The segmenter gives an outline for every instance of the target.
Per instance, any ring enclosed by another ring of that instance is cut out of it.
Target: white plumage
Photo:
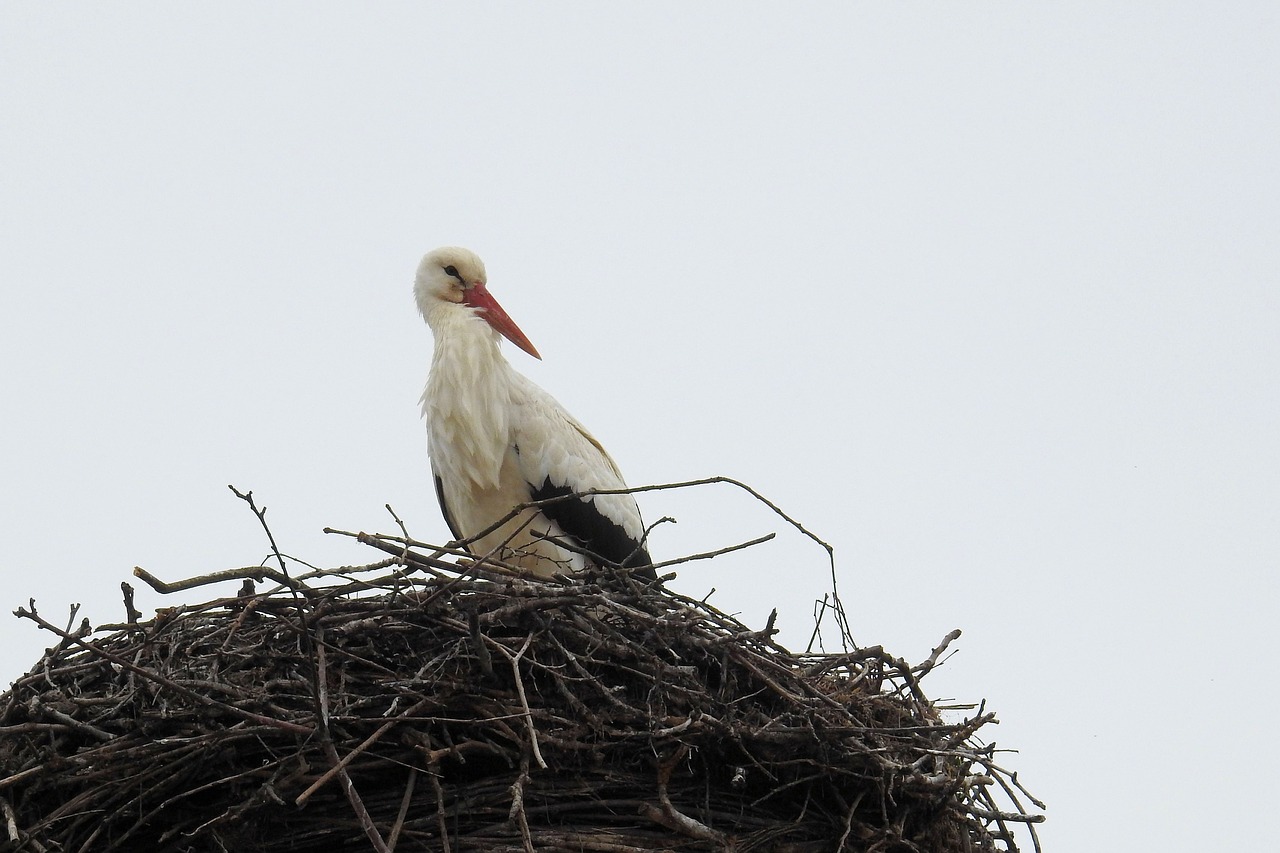
[[[550,395],[512,368],[498,347],[502,335],[537,358],[538,352],[488,292],[484,265],[473,252],[450,246],[426,254],[417,271],[414,297],[436,340],[431,368],[421,405],[428,432],[428,449],[442,510],[456,539],[474,537],[524,502],[593,489],[625,489],[625,483],[615,463],[595,438]],[[476,557],[491,555],[530,573],[543,577],[581,570],[587,562],[621,564],[653,577],[638,506],[631,495],[600,495],[585,499],[569,498],[539,510],[532,509],[467,547]],[[545,538],[558,539],[601,558],[595,561]]]

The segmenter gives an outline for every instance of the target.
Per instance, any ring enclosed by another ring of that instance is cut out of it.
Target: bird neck
[[[500,335],[469,306],[453,303],[441,303],[433,308],[426,318],[434,337],[432,374],[440,370],[459,373],[458,378],[463,380],[480,378],[475,374],[499,374],[511,369],[499,347]]]
[[[469,307],[449,303],[439,306],[426,318],[435,338],[433,358],[427,384],[422,397],[422,411],[428,427],[429,448],[438,465],[454,467],[453,475],[486,487],[497,483],[509,436],[509,407],[513,370],[499,349],[497,333]],[[454,451],[448,457],[437,455],[436,450],[447,447]]]

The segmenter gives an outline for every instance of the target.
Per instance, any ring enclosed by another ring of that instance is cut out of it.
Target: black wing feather
[[[599,512],[592,499],[566,498],[575,491],[565,486],[556,486],[548,479],[532,490],[531,500],[539,501],[557,498],[564,498],[541,507],[540,511],[559,526],[562,531],[587,550],[612,564],[636,570],[635,575],[647,580],[657,579],[650,556],[643,544],[630,537],[623,528]]]
[[[449,509],[445,499],[441,476],[434,475],[434,482],[437,498],[445,520],[454,540],[462,540],[464,537],[457,525]]]

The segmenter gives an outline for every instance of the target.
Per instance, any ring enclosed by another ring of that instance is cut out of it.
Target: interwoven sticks
[[[54,626],[32,607],[18,613],[60,637],[57,645],[0,700],[0,803],[11,848],[36,851],[187,850],[331,851],[650,851],[1017,850],[1014,828],[1039,821],[1022,806],[1031,801],[975,736],[994,716],[981,710],[966,719],[946,722],[922,692],[920,678],[939,660],[951,635],[918,667],[871,647],[834,655],[795,654],[706,604],[608,572],[581,582],[536,581],[459,565],[394,537],[363,537],[400,558],[289,579],[289,586],[160,611],[154,619],[90,630]]]

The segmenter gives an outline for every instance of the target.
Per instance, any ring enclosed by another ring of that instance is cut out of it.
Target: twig
[[[411,538],[406,526],[402,519],[397,514],[389,503],[384,505],[384,506],[395,522],[401,531],[405,539],[408,540]]]
[[[675,829],[693,838],[710,842],[725,850],[733,849],[724,833],[715,830],[679,811],[671,801],[668,790],[670,777],[674,769],[688,753],[689,746],[682,743],[677,752],[660,766],[658,777],[658,796],[661,806],[660,810],[647,803],[641,808],[651,819]]]
[[[134,607],[134,596],[135,592],[133,588],[129,583],[122,581],[120,585],[121,587],[126,613],[127,621],[132,625],[136,625],[138,621],[142,618],[143,614]]]
[[[835,848],[835,853],[841,853],[844,849],[853,828],[853,823],[857,808],[865,795],[865,791],[859,791],[848,808],[844,824],[844,830]]]
[[[137,665],[90,642],[81,639],[49,623],[34,612],[19,608],[14,612],[17,617],[31,619],[41,627],[54,633],[102,658],[198,703],[212,707],[247,720],[304,735],[311,735],[315,731],[308,727],[247,711],[200,694],[154,672]]]
[[[79,603],[72,603],[70,607],[66,628],[65,630],[69,633],[81,606]],[[85,635],[89,631],[82,631],[80,635]],[[34,603],[32,603],[32,610],[34,613]]]
[[[349,803],[356,814],[360,825],[377,853],[389,853],[387,845],[373,822],[339,756],[329,731],[326,681],[327,683],[325,647],[321,637],[317,637],[315,648],[318,664],[318,674],[320,714],[319,731],[324,751],[333,764]]]
[[[239,498],[245,501],[258,519],[268,539],[275,557],[283,574],[288,577],[288,572],[282,555],[278,547],[273,534],[266,520],[266,507],[259,508],[254,501],[252,490],[242,493],[233,485],[228,484],[228,488]]]
[[[982,809],[970,806],[967,810],[969,814],[982,819],[1003,821],[1029,824],[1042,823],[1045,819],[1045,815],[1032,815],[1024,813]]]
[[[252,579],[258,581],[269,579],[284,587],[309,596],[317,593],[287,575],[263,566],[252,566],[215,572],[171,583],[160,580],[144,569],[135,566],[132,573],[161,594],[169,594],[227,580]]]
[[[442,848],[442,853],[451,853],[443,787],[440,782],[439,757],[430,757],[436,754],[432,751],[428,755],[428,774],[431,781],[436,800],[436,813]],[[455,746],[448,749],[452,750],[459,749]],[[428,747],[430,742],[428,738]]]
[[[394,853],[402,829],[410,806],[418,772],[417,767],[410,767],[410,773],[397,817],[387,840],[388,853]]]
[[[776,538],[776,533],[771,533],[737,544],[706,552],[681,557],[653,564],[653,569],[656,570],[694,561],[712,558],[758,545]]]
[[[40,712],[45,716],[57,721],[75,730],[101,741],[112,741],[116,736],[89,724],[76,719],[52,707],[43,707]]]
[[[834,548],[755,489],[736,479],[720,476],[716,476],[696,480],[619,489],[593,489],[561,495],[543,500],[526,502],[515,507],[506,515],[476,535],[458,544],[465,544],[478,540],[498,529],[527,509],[539,508],[568,500],[587,498],[604,495],[635,494],[652,491],[674,490],[716,484],[728,484],[745,491],[768,508],[795,529],[822,547],[827,552],[832,588],[832,611],[835,616],[845,650],[856,647],[842,602],[839,595],[834,552]]]
[[[938,646],[933,649],[928,659],[924,662],[916,666],[913,670],[918,678],[922,677],[932,670],[937,664],[940,657],[951,643],[962,635],[961,630],[957,628],[948,633],[943,639]]]
[[[16,816],[12,808],[6,799],[0,797],[0,809],[3,813],[4,818],[9,841],[16,844],[22,841],[23,837],[17,826]],[[36,844],[36,849],[44,850],[43,846]]]
[[[383,724],[343,757],[340,761],[322,775],[305,790],[295,798],[295,805],[302,808],[312,795],[345,769],[348,764],[383,737],[390,729],[404,722],[430,703],[432,699],[428,698],[420,701],[394,719]],[[320,696],[327,696],[327,691],[323,678],[320,679]],[[323,646],[317,649],[318,656],[323,650]]]
[[[528,731],[530,745],[534,756],[540,769],[546,769],[547,765],[539,748],[537,732],[530,709],[520,673],[519,662],[533,641],[534,634],[530,633],[527,637],[519,652],[513,655],[500,643],[491,640],[493,644],[511,663],[516,689],[523,711]]]
[[[38,764],[13,774],[5,776],[0,776],[0,790],[15,785],[19,782],[27,780],[30,777],[49,772],[47,767]],[[0,802],[4,802],[1,798]]]
[[[535,853],[524,805],[524,786],[529,780],[529,767],[527,755],[522,755],[520,770],[520,774],[510,789],[512,797],[512,801],[507,820],[515,820],[520,830],[522,842],[526,853]]]

